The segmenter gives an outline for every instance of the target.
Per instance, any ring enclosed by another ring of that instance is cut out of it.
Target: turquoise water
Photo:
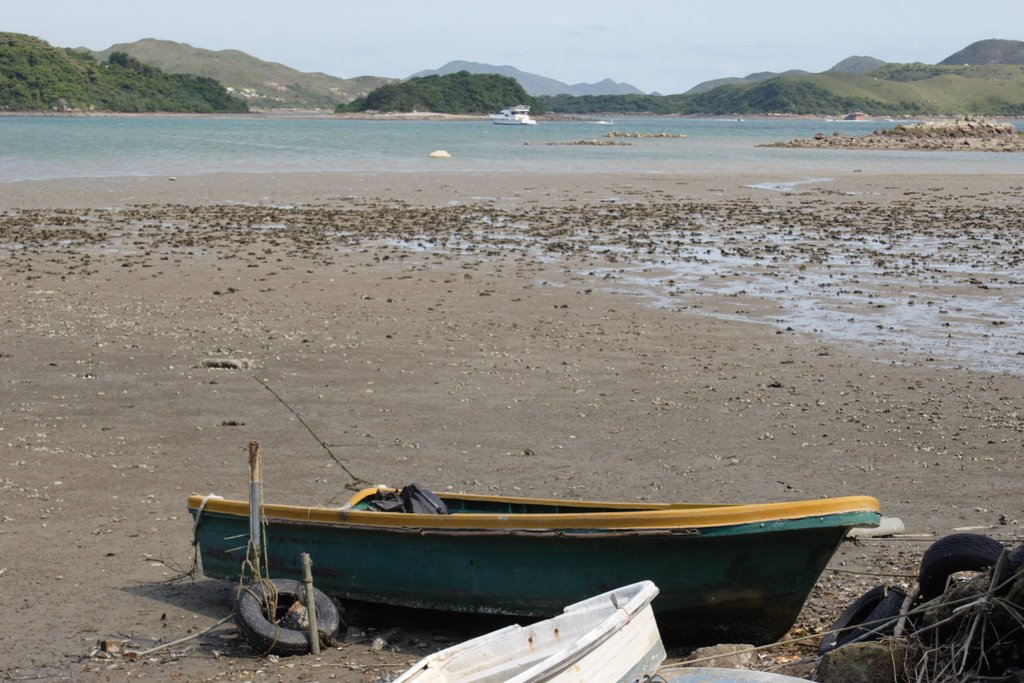
[[[827,133],[865,134],[897,123],[777,119],[732,120],[636,117],[615,119],[612,127],[580,121],[543,121],[537,126],[495,126],[486,121],[372,121],[317,117],[71,117],[0,116],[0,182],[51,178],[198,174],[222,172],[280,173],[309,171],[386,172],[512,172],[524,170],[586,172],[770,172],[817,175],[854,170],[900,173],[1021,173],[1024,167],[1021,154],[909,152],[872,152],[759,148],[755,145]],[[687,138],[624,140],[629,146],[572,146],[547,144],[601,138],[610,131],[686,134]],[[446,149],[453,158],[441,160],[428,158],[430,151]]]

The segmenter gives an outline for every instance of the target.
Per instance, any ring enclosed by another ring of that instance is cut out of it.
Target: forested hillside
[[[194,74],[215,79],[254,108],[265,109],[293,108],[298,109],[333,109],[340,103],[347,103],[395,79],[367,76],[345,79],[318,72],[302,72],[281,64],[262,60],[239,50],[210,50],[172,41],[148,38],[129,43],[122,43],[93,54],[99,61],[107,60],[112,52],[126,52],[143,63],[155,66],[168,73]]]
[[[755,83],[721,85],[707,91],[660,97],[651,96],[551,97],[539,98],[548,111],[582,114],[599,112],[677,114],[687,115],[762,114],[779,113],[835,116],[856,110],[879,116],[961,115],[969,114],[1024,116],[1024,66],[1009,64],[948,66],[919,64],[887,64],[865,74],[830,71],[818,74],[786,74]]]
[[[510,105],[521,104],[531,105],[538,114],[542,111],[535,99],[529,96],[514,78],[493,74],[471,74],[465,70],[454,74],[426,76],[384,86],[349,104],[338,108],[338,112],[356,112],[375,111],[398,112],[428,111],[455,114],[471,114],[493,112]]]
[[[143,64],[124,53],[113,53],[107,62],[99,63],[89,55],[69,49],[56,48],[37,38],[22,34],[0,33],[0,111],[41,111],[95,110],[121,112],[190,112],[203,113],[247,111],[247,104],[229,95],[221,84],[209,78],[179,74],[167,74],[154,67]]]

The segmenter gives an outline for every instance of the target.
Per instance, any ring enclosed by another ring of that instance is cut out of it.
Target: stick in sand
[[[313,655],[320,655],[320,646],[318,630],[315,597],[311,571],[312,561],[308,553],[304,552],[300,555],[303,568],[303,581],[305,585],[306,606],[307,610],[310,636],[311,650]]]
[[[257,580],[261,578],[260,565],[261,547],[262,549],[260,520],[261,504],[261,480],[259,458],[259,450],[260,446],[258,441],[250,441],[249,446],[250,482],[249,511],[250,515],[250,545],[254,548],[253,563]]]

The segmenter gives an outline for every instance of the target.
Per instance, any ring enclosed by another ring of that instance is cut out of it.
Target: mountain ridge
[[[788,76],[809,75],[813,73],[803,70],[794,69],[781,72],[762,71],[750,74],[744,77],[728,77],[705,81],[690,89],[684,94],[697,94],[709,91],[724,85],[739,85],[759,83],[779,77]],[[868,56],[852,56],[842,60],[825,72],[850,73],[862,74],[867,73],[886,64],[883,60]]]
[[[368,76],[345,79],[318,72],[302,72],[282,64],[263,60],[237,49],[211,50],[173,41],[150,38],[145,38],[131,43],[119,43],[99,52],[86,49],[100,62],[116,51],[124,52],[144,63],[155,66],[168,73],[186,73],[213,78],[226,86],[231,93],[243,99],[253,108],[273,109],[290,108],[319,109],[332,109],[337,105],[364,96],[376,88],[396,80],[382,77]]]
[[[1024,42],[1011,40],[995,39],[986,39],[971,44],[940,62],[939,65],[958,65],[1003,64],[1024,64]]]
[[[498,66],[489,64],[454,59],[437,69],[422,70],[410,75],[408,79],[436,75],[449,75],[462,71],[466,71],[472,74],[496,74],[516,79],[530,96],[554,95],[565,94],[574,96],[644,94],[641,90],[627,83],[619,83],[607,78],[595,83],[585,83],[569,84],[547,77],[523,71],[515,67],[507,65]]]
[[[539,106],[558,113],[752,114],[775,113],[834,115],[856,110],[878,115],[1024,115],[1024,41],[988,39],[971,44],[937,64],[897,64],[863,56],[848,57],[826,71],[814,74],[799,70],[754,73],[740,79],[715,79],[678,95],[646,95],[629,85],[610,81],[572,86],[511,67],[461,61],[449,62],[443,69],[475,70],[535,85],[530,87],[591,92],[620,88],[630,90],[628,94],[542,96]],[[222,84],[254,108],[331,109],[368,95],[383,85],[410,82],[370,76],[346,80],[321,73],[304,73],[275,62],[266,62],[239,50],[212,51],[185,44],[149,38],[96,52],[85,49],[53,48],[43,41],[19,34],[7,34],[14,50],[7,59],[16,66],[16,79],[0,80],[0,106],[24,108],[29,100],[44,108],[75,107],[89,87],[82,77],[86,72],[95,74],[95,65],[65,63],[69,55],[89,60],[118,57],[116,66],[156,78],[155,69],[182,79],[195,78],[187,87],[215,98]],[[112,107],[136,107],[141,110],[177,105],[157,94],[155,100],[114,103]],[[27,53],[44,45],[49,66],[33,67]],[[173,81],[163,78],[164,87],[176,91],[175,97],[190,97],[181,89],[186,80]],[[58,66],[60,59],[65,79],[52,80]],[[189,106],[235,106],[225,102],[210,103]],[[46,84],[47,92],[25,89]],[[103,94],[113,104],[113,91]],[[122,78],[135,78],[122,71]],[[503,69],[508,75],[492,73]]]

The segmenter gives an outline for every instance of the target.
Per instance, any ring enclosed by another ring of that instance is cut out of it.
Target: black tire
[[[261,583],[255,583],[241,589],[234,605],[234,617],[241,637],[260,655],[273,654],[285,656],[308,654],[311,650],[310,635],[308,631],[283,628],[274,623],[297,601],[305,603],[305,588],[299,581],[285,579],[271,579],[273,586],[277,593],[278,613],[272,621],[264,612],[264,599],[267,588]],[[316,609],[318,631],[322,640],[330,641],[340,626],[340,615],[334,602],[323,592],[314,588],[314,598]]]
[[[831,626],[819,645],[817,655],[821,656],[852,641],[876,640],[893,632],[895,621],[874,633],[866,635],[885,623],[874,624],[873,622],[890,618],[894,620],[899,614],[906,596],[905,592],[897,588],[879,585],[865,593],[847,607]],[[873,624],[869,626],[855,628],[862,624]]]
[[[1014,574],[1024,568],[1024,545],[1021,545],[1009,553],[1007,557],[1007,565],[1011,573]]]
[[[897,619],[901,612],[904,603],[907,597],[907,593],[898,587],[888,587],[884,596],[862,622],[863,626],[854,630],[851,640],[877,640],[885,636],[892,635],[895,629]]]
[[[919,574],[919,590],[922,601],[930,600],[944,593],[949,576],[959,571],[978,571],[994,566],[1004,550],[1004,544],[989,537],[977,534],[961,533],[941,538],[929,547],[922,558]]]

